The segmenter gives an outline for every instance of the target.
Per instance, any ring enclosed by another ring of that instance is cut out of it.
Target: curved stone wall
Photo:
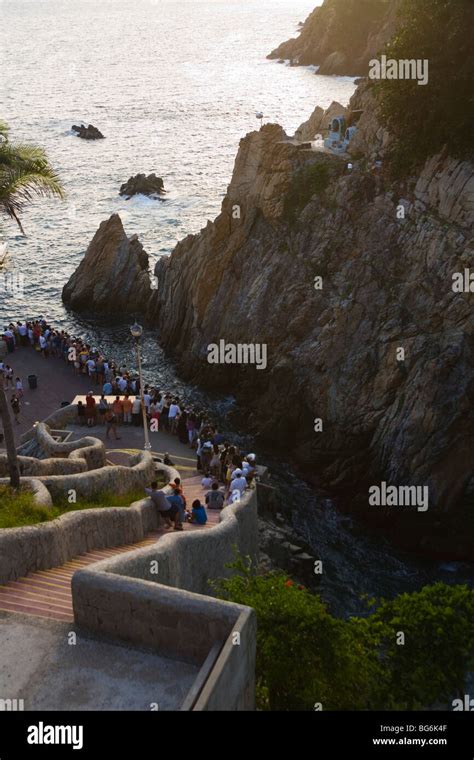
[[[78,459],[82,459],[86,461],[88,470],[94,470],[103,467],[106,463],[106,450],[103,442],[92,436],[85,436],[77,440],[59,442],[54,440],[50,433],[50,426],[43,421],[35,426],[35,436],[41,448],[52,457]]]
[[[150,453],[141,451],[137,456],[138,460],[133,466],[113,465],[108,465],[95,470],[89,470],[85,472],[43,476],[39,478],[50,492],[54,501],[63,499],[71,489],[75,491],[77,499],[92,499],[99,494],[105,492],[113,492],[117,494],[122,494],[135,489],[143,488],[155,479],[156,466]]]
[[[88,469],[85,459],[68,457],[68,459],[56,458],[40,459],[19,455],[18,459],[20,467],[21,476],[36,476],[64,474],[84,472]],[[0,455],[0,477],[7,477],[9,473],[8,468],[8,460],[6,455]]]
[[[92,550],[116,546],[140,541],[151,531],[157,529],[159,520],[156,509],[148,499],[143,499],[127,507],[111,507],[70,512],[52,521],[25,527],[0,529],[0,584],[15,579],[35,570],[51,568],[63,564],[74,557]],[[168,482],[180,475],[176,469],[161,464],[155,465],[149,453],[144,453],[139,455],[144,462],[140,462],[142,476],[151,462],[154,471],[157,466]],[[96,473],[83,473],[70,478],[90,477]],[[42,479],[35,479],[43,489],[48,484]],[[103,468],[114,472],[117,467]],[[165,485],[164,492],[170,491],[170,487]],[[130,472],[130,468],[122,468]],[[113,478],[113,473],[107,475]]]

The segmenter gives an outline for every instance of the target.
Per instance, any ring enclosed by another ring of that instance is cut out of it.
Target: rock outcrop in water
[[[127,196],[127,200],[135,194],[143,194],[149,196],[159,196],[165,194],[163,179],[153,173],[147,176],[144,174],[138,174],[132,177],[125,183],[121,185],[119,194],[123,196]]]
[[[77,133],[78,136],[83,139],[90,140],[104,139],[104,135],[100,131],[99,129],[94,126],[90,124],[87,127],[83,124],[79,126],[75,125],[72,126],[72,130]]]
[[[135,234],[129,239],[125,232],[119,215],[114,214],[108,220],[101,223],[88,248],[82,261],[63,289],[61,298],[70,307],[78,311],[94,312],[110,314],[128,314],[141,312],[150,294],[150,280],[148,272],[148,256]]]
[[[295,65],[319,65],[318,73],[354,76],[362,76],[367,74],[369,61],[379,53],[396,28],[396,17],[400,0],[325,0],[322,6],[316,8],[305,21],[298,37],[284,42],[270,54],[268,58],[288,59]]]
[[[158,266],[158,289],[151,298],[147,317],[159,328],[161,340],[186,379],[223,391],[233,390],[245,411],[246,424],[263,440],[282,447],[316,483],[340,495],[345,505],[389,526],[404,543],[435,555],[468,559],[474,552],[474,519],[466,504],[472,493],[474,470],[474,323],[469,292],[454,292],[452,276],[470,267],[473,249],[474,187],[473,165],[440,152],[428,161],[420,175],[402,183],[389,181],[382,169],[374,167],[373,156],[383,157],[390,140],[376,118],[369,91],[362,85],[350,103],[351,110],[364,109],[351,149],[355,169],[346,171],[347,158],[299,150],[277,125],[268,125],[241,140],[233,176],[219,216],[199,233],[180,242],[169,259],[162,259]],[[382,481],[399,486],[428,486],[430,507],[426,514],[401,507],[368,507],[368,487]],[[269,367],[260,372],[255,365],[209,364],[208,347],[222,340],[227,344],[265,344]]]

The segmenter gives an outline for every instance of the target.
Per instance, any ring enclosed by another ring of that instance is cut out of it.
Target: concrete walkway
[[[81,630],[75,631],[75,639],[71,642],[71,633],[75,630],[70,622],[60,622],[56,620],[44,620],[24,615],[0,612],[0,639],[2,643],[2,655],[0,663],[0,698],[5,699],[24,699],[24,711],[45,711],[124,710],[151,711],[179,710],[199,671],[199,666],[166,657],[115,641],[102,640]],[[64,758],[75,754],[63,748],[60,755]],[[2,758],[7,759],[7,754],[2,753]]]

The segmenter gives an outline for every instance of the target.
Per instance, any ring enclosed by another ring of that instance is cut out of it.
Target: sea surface
[[[217,215],[231,175],[240,138],[260,126],[255,113],[262,111],[266,122],[279,122],[291,135],[318,105],[326,107],[334,100],[347,104],[355,88],[352,78],[317,76],[312,68],[296,68],[266,60],[266,54],[298,30],[298,22],[303,21],[318,2],[311,0],[49,0],[0,0],[0,118],[9,123],[13,141],[38,143],[45,148],[67,191],[66,201],[36,200],[23,216],[26,238],[9,219],[0,219],[0,241],[8,243],[8,265],[14,292],[5,292],[0,278],[0,319],[42,316],[104,348],[112,357],[132,363],[130,335],[122,315],[98,322],[87,315],[78,316],[63,309],[60,290],[80,261],[100,222],[118,212],[129,235],[137,232],[152,261],[171,252],[178,239],[198,231]],[[321,591],[333,610],[343,616],[363,609],[360,594],[393,596],[396,592],[413,589],[438,578],[457,582],[470,577],[470,568],[456,564],[423,563],[402,554],[367,533],[302,482],[289,467],[268,452],[261,452],[271,463],[275,478],[293,511],[293,523],[325,562]],[[145,374],[151,379],[213,409],[225,428],[226,411],[233,405],[232,396],[214,397],[180,381],[159,347],[155,333],[147,331],[144,341]],[[126,202],[118,193],[121,184],[137,172],[154,172],[163,179],[168,192],[165,203],[139,196]],[[95,124],[107,138],[89,143],[76,137],[70,127],[80,122]]]

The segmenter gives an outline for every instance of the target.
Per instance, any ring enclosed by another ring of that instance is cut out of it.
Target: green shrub
[[[449,586],[440,582],[423,588],[420,592],[402,594],[391,601],[384,601],[368,619],[371,626],[378,630],[380,651],[383,655],[386,667],[385,702],[387,708],[416,710],[439,701],[447,701],[454,694],[463,695],[466,670],[474,668],[474,592],[466,586]],[[397,644],[397,634],[402,630],[406,641],[403,645]]]
[[[255,608],[257,618],[257,707],[266,710],[313,710],[316,703],[321,703],[324,710],[352,710],[421,709],[462,691],[464,678],[472,662],[474,651],[474,592],[464,586],[449,586],[439,583],[412,594],[404,594],[391,601],[382,601],[370,615],[342,620],[331,616],[319,596],[296,584],[280,573],[255,575],[249,560],[238,559],[232,566],[237,574],[212,584],[221,598]],[[397,644],[397,635],[402,630],[406,636],[404,645]]]
[[[34,503],[34,497],[32,493],[25,491],[15,492],[8,486],[0,485],[0,528],[19,527],[47,521],[50,517],[50,509],[38,506]]]
[[[271,710],[313,710],[316,703],[321,703],[324,710],[340,710],[363,709],[370,700],[370,685],[376,678],[378,663],[362,637],[352,636],[354,632],[342,621],[330,615],[321,599],[279,573],[270,573],[264,576],[253,574],[250,565],[239,560],[232,565],[240,574],[213,584],[221,598],[253,607],[257,615],[257,696],[259,708]]]
[[[8,487],[0,486],[0,528],[9,528],[35,524],[52,520],[67,512],[96,508],[119,507],[127,507],[132,503],[144,498],[143,490],[135,490],[122,494],[116,494],[109,492],[98,493],[92,500],[80,499],[75,503],[69,503],[66,493],[63,500],[55,503],[52,508],[36,506],[34,502],[33,494],[26,491],[14,492]]]
[[[304,167],[295,173],[291,186],[285,198],[283,216],[289,223],[293,223],[305,207],[311,200],[313,196],[323,193],[328,186],[330,181],[330,174],[329,167],[324,163],[314,163]]]

